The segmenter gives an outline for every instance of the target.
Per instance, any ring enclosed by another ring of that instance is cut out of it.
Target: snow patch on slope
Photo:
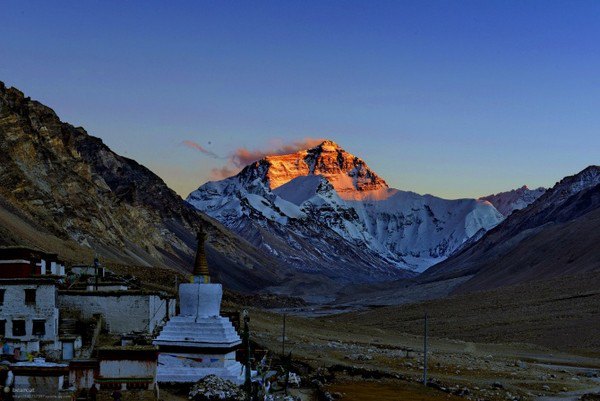
[[[323,182],[323,177],[318,175],[311,175],[307,176],[303,176],[297,177],[283,185],[278,187],[273,190],[273,193],[286,200],[294,204],[299,206],[304,202],[317,194],[319,187]]]

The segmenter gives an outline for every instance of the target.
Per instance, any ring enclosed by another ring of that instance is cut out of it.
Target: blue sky
[[[3,1],[0,28],[0,80],[51,106],[61,118],[103,139],[112,149],[149,167],[183,196],[210,178],[212,170],[226,165],[226,157],[238,148],[260,149],[309,137],[332,139],[365,161],[393,187],[451,198],[479,196],[520,186],[547,186],[600,160],[600,2],[571,1],[415,1],[341,1],[81,2]],[[194,141],[219,157],[212,157],[181,144],[186,140]]]

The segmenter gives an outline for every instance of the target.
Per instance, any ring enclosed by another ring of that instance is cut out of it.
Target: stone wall
[[[153,386],[155,380],[157,367],[156,360],[100,360],[100,376],[104,379],[109,379],[114,378],[115,380],[131,378],[151,378]]]
[[[107,328],[111,333],[120,334],[129,333],[133,331],[143,331],[152,333],[157,325],[161,324],[167,315],[167,300],[153,294],[143,294],[125,291],[96,292],[68,291],[60,291],[59,296],[59,308],[80,310],[84,318],[90,318],[95,314],[102,314]],[[170,316],[174,315],[174,300],[170,299],[169,304]]]

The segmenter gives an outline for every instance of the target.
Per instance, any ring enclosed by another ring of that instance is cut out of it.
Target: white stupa
[[[239,384],[244,382],[244,366],[235,360],[236,349],[241,343],[241,339],[230,321],[226,318],[220,316],[220,306],[222,298],[222,285],[210,283],[210,277],[204,249],[205,235],[201,232],[198,236],[198,248],[191,283],[179,285],[180,314],[174,317],[167,323],[153,343],[159,347],[157,382],[195,382],[208,375],[213,374]]]

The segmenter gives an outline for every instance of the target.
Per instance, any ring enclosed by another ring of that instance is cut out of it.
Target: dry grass
[[[592,356],[600,356],[600,314],[597,309],[600,304],[600,271],[577,276],[563,277],[541,282],[458,296],[419,303],[389,307],[340,315],[329,319],[341,325],[349,323],[392,331],[421,334],[423,329],[423,317],[426,311],[430,317],[429,331],[434,337],[455,339],[472,342],[505,344],[518,343],[529,343],[552,349]]]
[[[354,380],[343,380],[327,387],[327,391],[334,392],[343,394],[343,401],[396,401],[400,400],[405,401],[453,401],[464,400],[463,398],[445,393],[431,388],[426,388],[420,384],[397,381],[384,380],[370,381],[362,380],[358,381]]]
[[[404,399],[427,400],[448,399],[448,395],[438,390],[426,391],[415,382],[422,376],[422,337],[403,331],[383,322],[396,319],[388,313],[380,315],[379,325],[367,320],[371,313],[317,318],[287,316],[286,350],[291,351],[294,359],[315,368],[320,367],[344,366],[350,369],[359,368],[385,376],[390,375],[400,378],[372,381],[366,381],[360,372],[350,379],[345,375],[332,386],[332,391],[344,392],[347,400],[369,400]],[[600,359],[550,349],[533,344],[515,343],[491,343],[468,341],[432,336],[429,342],[430,376],[446,387],[468,387],[473,396],[490,400],[505,400],[507,392],[531,399],[533,394],[555,394],[565,387],[571,390],[591,388],[598,385],[581,374],[564,371],[567,366],[580,366],[600,370]],[[255,341],[277,354],[281,351],[281,315],[257,309],[251,309],[251,330]],[[491,384],[498,381],[503,383],[504,389],[494,389]],[[554,368],[539,365],[539,363],[551,363],[560,367]],[[543,385],[550,385],[551,391],[542,391]],[[406,349],[413,349],[407,358]],[[414,323],[421,327],[421,319]]]

